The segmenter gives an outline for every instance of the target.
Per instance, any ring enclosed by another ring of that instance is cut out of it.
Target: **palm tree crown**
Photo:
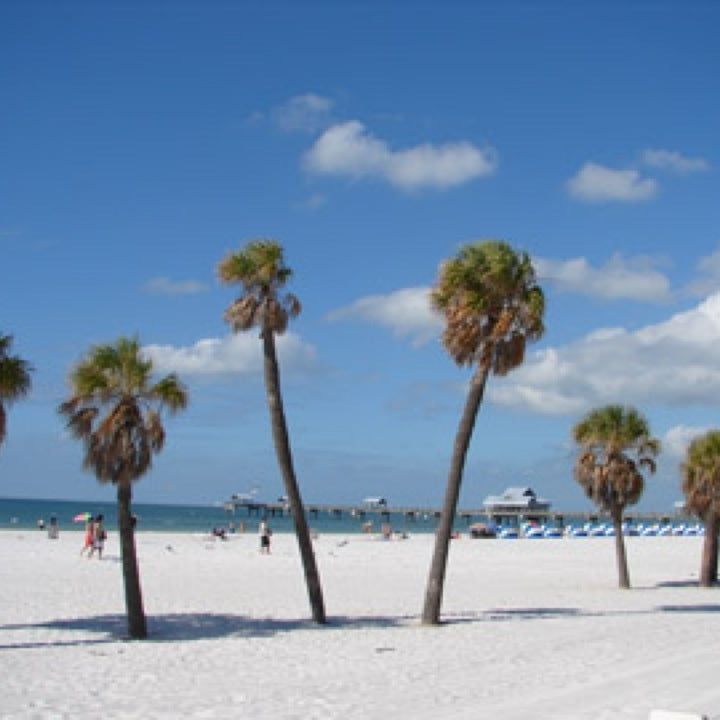
[[[685,461],[682,466],[683,484],[683,491],[686,497],[686,508],[703,519],[707,515],[708,510],[720,516],[720,431],[713,430],[693,440],[688,449]]]
[[[448,260],[441,266],[437,283],[431,294],[431,304],[446,316],[446,328],[443,335],[444,345],[458,365],[471,365],[477,362],[490,368],[498,375],[503,375],[522,363],[527,342],[539,339],[543,334],[544,294],[536,282],[534,269],[527,253],[517,252],[507,243],[500,241],[484,241],[464,246],[455,258]]]
[[[150,468],[153,453],[159,452],[164,445],[165,435],[160,413],[164,409],[172,413],[187,407],[187,390],[173,373],[154,383],[151,378],[152,361],[142,358],[138,339],[120,338],[115,344],[95,346],[73,370],[70,377],[72,396],[60,406],[59,411],[67,420],[67,426],[73,436],[84,441],[86,450],[84,466],[94,471],[99,481],[116,483],[136,480]]]
[[[588,496],[604,510],[612,510],[636,503],[644,490],[643,468],[652,473],[656,467],[654,459],[660,451],[660,442],[651,436],[647,420],[634,408],[617,405],[610,405],[590,412],[573,430],[574,438],[580,449],[575,469],[576,478]]]
[[[5,407],[28,394],[31,387],[30,375],[32,368],[27,362],[18,356],[9,355],[13,340],[12,336],[0,334],[0,445],[5,440],[7,426],[7,417]]]
[[[229,253],[218,265],[218,274],[221,281],[226,284],[241,284],[244,292],[225,312],[225,319],[235,331],[246,330],[254,326],[280,334],[285,332],[290,317],[296,317],[301,312],[301,305],[296,296],[290,293],[281,294],[281,290],[292,276],[292,270],[284,264],[282,245],[272,240],[259,240],[248,244],[242,251]]]

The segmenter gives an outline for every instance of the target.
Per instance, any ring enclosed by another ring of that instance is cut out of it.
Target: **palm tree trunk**
[[[4,406],[2,402],[0,402],[0,446],[2,445],[5,439],[6,435],[7,419],[7,415]]]
[[[619,587],[623,589],[630,589],[630,582],[622,524],[622,517],[623,511],[622,507],[614,507],[611,511],[612,521],[615,534],[615,546],[619,579]]]
[[[434,549],[425,596],[422,618],[422,623],[428,625],[437,625],[440,621],[440,613],[452,527],[456,513],[466,456],[489,372],[489,367],[482,363],[478,368],[471,381],[463,413],[457,430],[448,478],[444,502],[438,527],[436,533]]]
[[[717,582],[718,572],[718,534],[720,530],[720,517],[714,512],[711,509],[705,517],[705,533],[701,563],[700,576],[700,585],[703,587],[710,587]]]
[[[143,607],[131,511],[131,485],[129,481],[119,481],[117,487],[118,521],[121,549],[122,566],[129,636],[133,639],[143,639],[147,637],[146,620]]]
[[[326,622],[326,618],[321,585],[302,500],[295,474],[289,440],[287,425],[283,407],[278,366],[273,332],[269,328],[262,332],[264,356],[264,375],[274,444],[284,483],[290,509],[293,517],[298,544],[304,571],[313,620],[321,625]]]

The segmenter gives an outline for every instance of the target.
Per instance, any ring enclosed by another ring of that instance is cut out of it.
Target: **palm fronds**
[[[284,333],[290,319],[298,316],[301,310],[300,302],[294,294],[280,292],[292,275],[292,270],[284,264],[282,245],[272,240],[260,240],[249,243],[243,250],[229,253],[218,265],[218,278],[225,284],[240,284],[244,292],[225,311],[224,318],[235,332],[247,330],[254,326],[280,334]]]
[[[575,477],[589,498],[601,508],[608,511],[634,504],[639,500],[644,489],[643,471],[654,473],[656,468],[655,457],[660,453],[660,442],[651,436],[648,422],[635,408],[618,405],[609,405],[590,412],[573,428],[573,436],[580,449],[575,467]]]
[[[6,407],[28,394],[31,388],[31,373],[33,369],[29,363],[20,357],[10,354],[13,340],[12,336],[0,334],[0,446],[3,442],[7,432],[7,414]]]
[[[70,381],[73,394],[59,406],[58,411],[66,420],[66,427],[72,436],[83,441],[85,446],[84,468],[93,471],[101,482],[121,483],[136,480],[150,468],[153,454],[160,451],[164,444],[165,434],[161,419],[161,411],[176,412],[186,407],[188,400],[187,390],[173,373],[151,385],[152,362],[142,356],[140,344],[136,338],[120,338],[115,343],[93,347],[71,372]]]
[[[463,247],[457,256],[441,265],[437,281],[431,294],[431,302],[434,308],[444,313],[446,320],[443,342],[449,353],[458,365],[485,364],[500,376],[505,374],[523,362],[527,342],[538,340],[544,332],[544,294],[536,282],[535,273],[529,257],[526,253],[519,253],[503,241],[482,241]]]

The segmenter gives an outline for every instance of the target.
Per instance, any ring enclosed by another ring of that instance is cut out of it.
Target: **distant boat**
[[[253,488],[248,492],[232,494],[229,499],[223,503],[224,510],[233,511],[238,507],[251,507],[253,508],[262,507],[266,504],[256,499],[258,488]]]
[[[367,497],[362,500],[362,504],[367,508],[372,509],[377,509],[386,508],[388,504],[387,499],[383,497],[378,496],[376,497]]]

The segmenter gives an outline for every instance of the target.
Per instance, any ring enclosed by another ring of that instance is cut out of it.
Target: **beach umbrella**
[[[91,515],[91,513],[87,512],[82,512],[73,517],[73,522],[78,523],[82,522],[86,522],[90,519]]]

